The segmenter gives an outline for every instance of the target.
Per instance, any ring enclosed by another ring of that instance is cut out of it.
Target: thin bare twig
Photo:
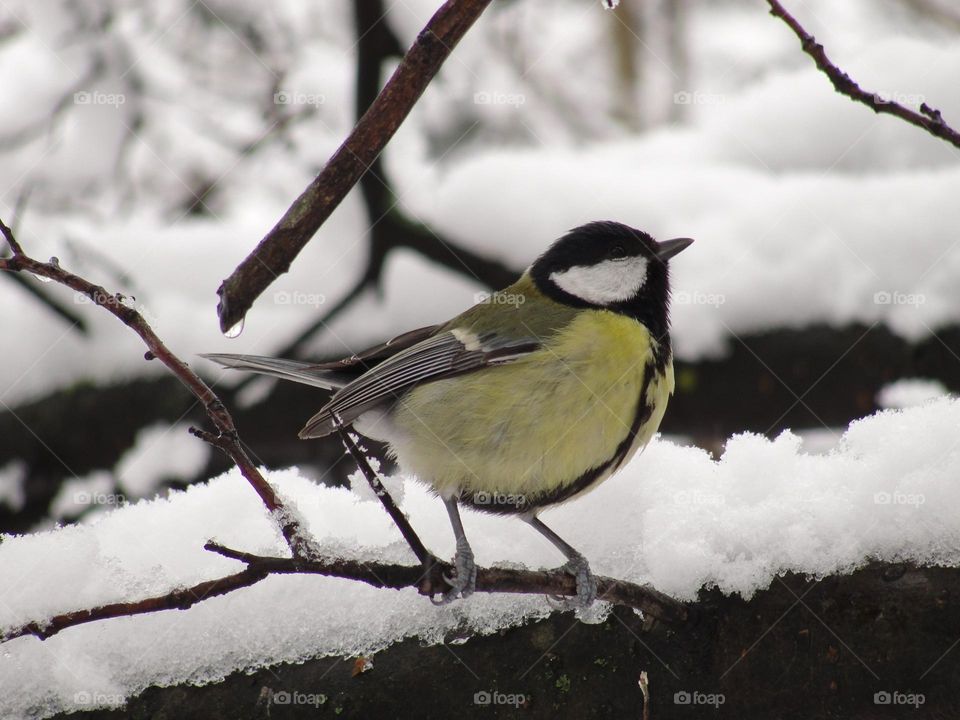
[[[426,548],[404,514],[399,509],[375,472],[348,432],[336,417],[337,429],[345,446],[356,462],[359,468],[365,477],[374,493],[394,522],[420,562],[426,567],[432,564],[437,560]]]
[[[105,289],[65,270],[56,262],[42,263],[26,255],[11,229],[0,219],[0,231],[13,252],[11,257],[0,260],[0,270],[28,272],[39,277],[46,277],[85,295],[95,304],[107,310],[135,332],[149,348],[148,357],[159,359],[203,405],[207,414],[217,429],[217,435],[208,434],[204,439],[212,441],[230,457],[270,511],[274,514],[283,535],[294,554],[299,556],[306,548],[298,522],[288,511],[272,487],[261,474],[240,443],[232,417],[213,390],[182,361],[168,349],[137,310],[130,306],[122,295],[110,293]]]
[[[185,610],[200,602],[244,587],[248,587],[264,579],[269,573],[249,566],[244,570],[233,575],[196,584],[190,587],[173,590],[165,594],[136,601],[113,603],[88,609],[67,612],[42,621],[34,621],[0,634],[0,643],[28,635],[44,640],[67,628],[97,621],[120,617],[127,617],[173,609]]]
[[[31,282],[21,275],[15,273],[5,276],[67,323],[73,329],[82,335],[87,335],[87,326],[83,318],[36,284]],[[34,186],[28,183],[17,195],[12,213],[11,229],[15,229],[22,218],[29,198]],[[5,253],[0,253],[0,257],[6,257]]]
[[[73,310],[50,295],[43,289],[19,274],[13,274],[8,277],[24,291],[33,297],[81,335],[88,335],[87,325],[83,318],[77,314]]]
[[[161,595],[136,601],[113,603],[93,608],[60,614],[41,622],[31,622],[2,633],[0,643],[29,634],[43,640],[67,628],[101,620],[137,615],[172,609],[186,609],[207,599],[257,584],[271,575],[312,574],[361,581],[377,588],[392,589],[416,588],[421,594],[432,595],[449,587],[442,576],[453,571],[450,564],[438,561],[429,568],[349,560],[259,556],[208,542],[204,549],[247,564],[243,571],[219,579],[206,581]],[[576,595],[576,582],[572,575],[562,570],[536,571],[499,568],[480,568],[477,574],[476,591],[490,593]],[[606,601],[636,609],[667,624],[676,625],[686,621],[687,613],[682,604],[650,588],[605,577],[598,577],[598,591]]]
[[[218,313],[221,329],[228,331],[242,320],[256,298],[281,274],[286,272],[294,259],[369,167],[395,133],[454,47],[492,0],[447,0],[423,29],[377,98],[320,173],[252,252],[219,287]]]
[[[797,36],[800,40],[803,51],[813,59],[818,69],[828,77],[836,91],[871,108],[874,112],[890,114],[925,130],[932,135],[960,148],[960,133],[947,124],[942,117],[940,111],[922,102],[918,112],[891,100],[883,98],[876,93],[865,91],[851,78],[828,58],[824,49],[782,5],[778,0],[767,0],[771,14],[783,20]]]
[[[414,587],[422,594],[430,595],[450,589],[444,577],[454,571],[449,563],[437,560],[425,571],[424,567],[330,559],[284,558],[260,556],[231,549],[214,542],[207,542],[205,549],[246,563],[248,568],[273,574],[317,574],[357,580],[382,588],[399,589]],[[478,568],[476,586],[477,592],[521,594],[555,594],[563,596],[577,595],[576,579],[564,570],[537,571],[506,568]],[[687,611],[683,604],[652,588],[598,575],[598,596],[611,603],[637,609],[667,624],[677,624],[687,620]]]

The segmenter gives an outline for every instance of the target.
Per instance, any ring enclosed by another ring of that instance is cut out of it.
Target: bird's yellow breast
[[[550,335],[542,348],[511,363],[421,385],[407,394],[394,408],[394,427],[404,428],[403,434],[390,442],[402,468],[435,487],[441,495],[492,493],[535,498],[570,484],[592,469],[608,464],[621,450],[625,457],[597,479],[601,480],[648,442],[656,431],[673,388],[673,370],[669,360],[662,374],[646,368],[654,365],[654,343],[645,327],[631,318],[601,309],[580,312],[563,329]],[[629,449],[623,445],[639,412],[645,405],[651,408],[650,416],[638,429]],[[647,372],[652,374],[644,398],[640,398]]]

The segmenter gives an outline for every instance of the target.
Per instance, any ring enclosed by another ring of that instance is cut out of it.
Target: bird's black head
[[[668,259],[694,242],[686,237],[659,243],[646,233],[617,222],[590,222],[572,230],[555,242],[530,268],[530,273],[539,290],[556,301],[577,307],[603,308],[633,317],[644,324],[655,339],[666,339],[669,327],[668,316],[669,294]]]

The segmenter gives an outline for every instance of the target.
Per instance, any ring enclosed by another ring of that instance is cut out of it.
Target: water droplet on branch
[[[242,319],[223,333],[225,337],[232,339],[238,337],[242,333],[244,326],[244,319]]]

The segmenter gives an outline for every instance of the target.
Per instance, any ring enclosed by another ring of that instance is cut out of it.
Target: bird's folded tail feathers
[[[261,356],[237,354],[201,354],[200,356],[217,363],[226,368],[250,371],[329,390],[338,390],[355,378],[356,374],[340,373],[325,366],[313,363]]]

